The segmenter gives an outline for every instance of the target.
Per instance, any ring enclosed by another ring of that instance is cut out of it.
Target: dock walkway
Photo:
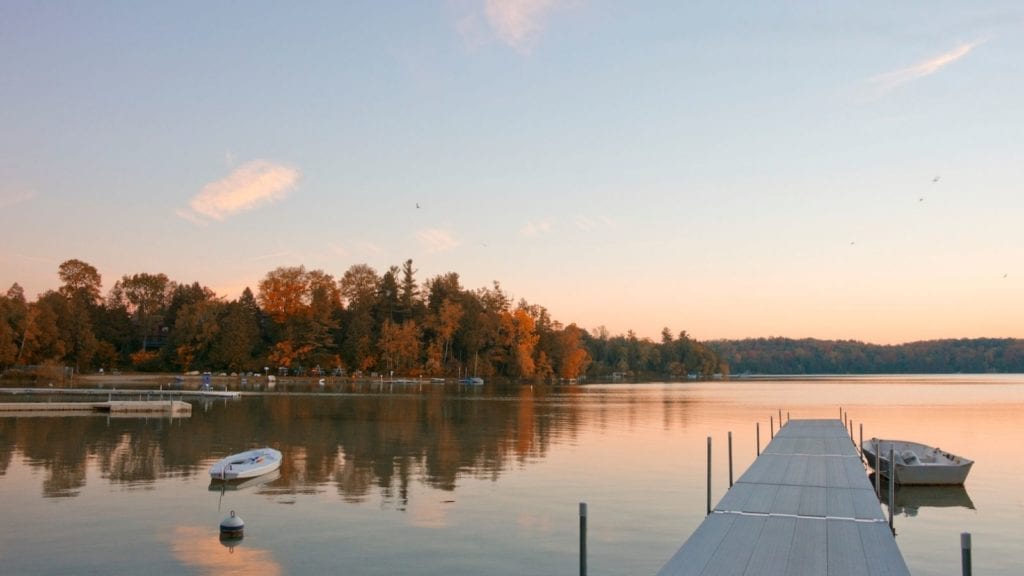
[[[909,571],[887,523],[856,449],[840,420],[794,420],[785,425],[685,543],[659,572],[658,576],[762,575],[909,576]]]
[[[173,417],[191,417],[192,407],[188,402],[173,400],[159,400],[157,401],[117,401],[95,402],[30,402],[0,403],[0,416],[19,415],[44,416],[60,415],[72,413],[92,413],[96,412],[107,413],[114,416],[126,416],[142,414],[155,414]]]

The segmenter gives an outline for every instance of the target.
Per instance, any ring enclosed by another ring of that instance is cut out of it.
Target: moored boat
[[[212,466],[209,473],[212,479],[221,480],[233,480],[256,477],[275,471],[280,467],[282,458],[281,452],[272,448],[260,448],[232,455],[222,459]]]
[[[884,477],[888,478],[892,469],[895,483],[902,485],[963,485],[973,464],[973,460],[944,451],[936,447],[908,441],[873,438],[862,445],[862,451],[867,463]],[[890,453],[894,454],[895,465],[890,464]]]

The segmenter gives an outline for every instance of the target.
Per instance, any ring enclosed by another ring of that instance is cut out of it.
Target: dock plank
[[[908,576],[909,572],[885,520],[857,451],[839,420],[792,420],[780,430],[734,486],[723,497],[710,515],[659,572],[658,576],[707,576],[725,574],[752,576],[776,574],[847,576]]]

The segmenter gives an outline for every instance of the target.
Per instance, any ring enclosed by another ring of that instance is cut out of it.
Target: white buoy
[[[240,538],[243,536],[244,522],[241,517],[237,516],[234,510],[232,510],[229,516],[220,522],[220,533],[222,538]]]

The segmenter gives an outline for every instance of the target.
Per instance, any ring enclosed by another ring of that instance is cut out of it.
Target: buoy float
[[[243,536],[244,522],[241,517],[237,516],[234,510],[232,510],[229,516],[220,522],[220,534],[222,538],[240,538]]]

